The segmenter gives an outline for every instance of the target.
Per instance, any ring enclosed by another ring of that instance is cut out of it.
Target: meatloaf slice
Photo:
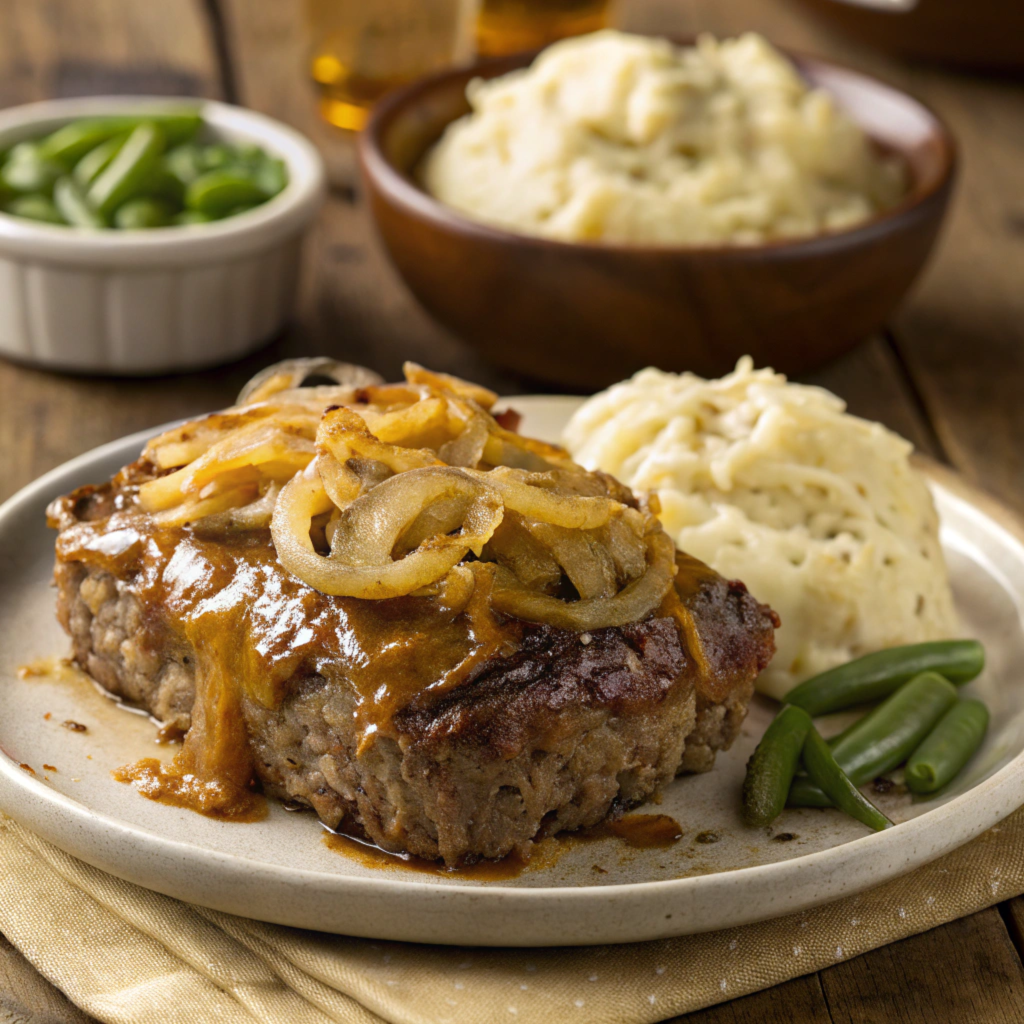
[[[222,600],[242,578],[245,597],[231,629],[275,684],[270,690],[242,690],[238,697],[254,775],[268,795],[310,806],[330,828],[359,829],[383,848],[455,864],[526,851],[537,834],[595,824],[611,812],[643,801],[681,770],[706,770],[737,733],[756,675],[773,654],[773,615],[736,584],[725,581],[703,566],[679,592],[680,606],[692,627],[679,629],[680,613],[661,613],[643,622],[583,634],[511,620],[501,623],[501,642],[454,686],[436,686],[427,678],[396,706],[385,727],[368,731],[358,725],[361,701],[345,651],[343,600],[320,594],[280,569],[267,533],[245,544],[225,545],[200,538],[187,526],[158,536],[122,493],[91,489],[65,499],[53,514],[62,533],[56,569],[59,619],[71,636],[76,659],[103,687],[150,712],[172,729],[185,733],[193,724],[197,664],[204,654],[183,624],[205,600]],[[217,572],[200,586],[194,572],[182,572],[183,552],[195,563],[215,563]],[[385,613],[399,619],[406,613],[408,598]]]

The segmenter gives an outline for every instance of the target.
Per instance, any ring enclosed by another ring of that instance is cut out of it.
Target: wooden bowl
[[[525,376],[580,390],[601,388],[647,365],[714,376],[730,369],[743,354],[788,373],[799,373],[840,355],[883,325],[912,284],[930,253],[948,203],[955,169],[955,143],[940,119],[918,101],[881,82],[827,62],[793,57],[811,84],[827,89],[881,147],[901,154],[913,180],[907,197],[895,208],[853,229],[808,239],[751,246],[653,247],[619,244],[568,243],[523,235],[478,223],[429,196],[412,177],[417,164],[450,122],[469,111],[464,88],[473,77],[491,78],[530,63],[531,52],[442,73],[398,91],[380,103],[358,142],[362,174],[379,230],[393,263],[427,311],[499,364]]]
[[[904,10],[894,7],[865,5],[857,0],[801,0],[802,4],[833,26],[874,48],[928,61],[971,69],[1020,75],[1024,70],[1024,5],[1014,0],[921,0]]]

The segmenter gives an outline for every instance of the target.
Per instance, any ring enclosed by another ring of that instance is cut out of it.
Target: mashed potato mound
[[[421,176],[427,190],[444,202],[479,220],[517,231],[563,240],[679,245],[748,243],[810,235],[850,227],[895,204],[905,191],[902,167],[878,154],[864,132],[822,90],[809,88],[791,61],[754,33],[720,42],[706,35],[694,47],[680,48],[660,39],[606,31],[553,44],[528,68],[488,81],[473,81],[466,92],[473,112],[452,124],[425,161]]]
[[[659,493],[663,524],[679,546],[730,578],[742,579],[758,599],[771,605],[781,615],[777,655],[757,683],[760,690],[778,698],[803,679],[868,652],[896,645],[954,636],[958,626],[939,538],[937,514],[923,477],[909,464],[912,445],[881,425],[846,414],[843,401],[823,389],[791,384],[770,369],[755,371],[746,357],[732,374],[715,381],[647,369],[585,402],[565,431],[566,446],[583,466],[605,470],[635,489]]]

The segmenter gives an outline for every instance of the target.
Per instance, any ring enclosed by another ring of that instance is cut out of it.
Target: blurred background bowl
[[[798,0],[801,4],[832,26],[880,50],[949,65],[980,70],[1013,73],[1024,72],[1024,3],[1016,0],[833,0]]]
[[[325,193],[325,171],[319,152],[301,133],[264,115],[218,102],[188,98],[99,96],[40,102],[0,111],[0,152],[23,140],[39,137],[83,116],[171,111],[194,106],[204,120],[202,139],[240,144],[253,143],[286,163],[290,181],[277,196],[251,211],[214,223],[133,231],[91,231],[41,223],[0,213],[0,355],[23,362],[77,372],[142,375],[194,369],[232,361],[269,340],[286,323],[294,306],[302,235],[316,214]]]
[[[942,120],[917,100],[870,77],[821,60],[793,57],[810,84],[826,89],[883,149],[898,152],[910,169],[911,189],[899,206],[854,229],[808,239],[739,247],[648,247],[611,244],[573,244],[522,235],[477,223],[429,196],[413,178],[417,164],[449,123],[469,111],[464,88],[473,77],[491,78],[528,64],[536,54],[526,53],[436,75],[396,92],[379,105],[360,139],[360,163],[375,220],[391,259],[415,296],[436,318],[496,362],[523,375],[580,390],[601,388],[647,365],[714,376],[730,369],[741,354],[789,373],[805,371],[847,351],[882,325],[904,296],[928,258],[946,210],[955,170],[955,145]]]

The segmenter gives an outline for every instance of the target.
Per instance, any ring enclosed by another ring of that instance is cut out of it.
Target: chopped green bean
[[[202,148],[200,155],[200,163],[204,172],[226,168],[236,160],[236,154],[227,144],[211,144]]]
[[[95,180],[89,190],[88,197],[93,206],[104,216],[109,216],[126,201],[140,194],[141,188],[157,166],[164,147],[163,131],[155,124],[146,122],[135,128],[119,152],[110,164]]]
[[[175,215],[172,222],[177,225],[193,225],[210,223],[215,219],[197,210],[183,210]]]
[[[752,826],[765,826],[771,823],[784,809],[807,733],[811,726],[811,719],[802,709],[787,705],[783,707],[769,726],[748,762],[743,787],[743,815],[745,823]]]
[[[62,165],[46,158],[42,155],[37,144],[30,142],[24,142],[14,146],[0,172],[0,177],[7,188],[16,193],[28,195],[38,193],[49,196],[57,179],[66,172]]]
[[[957,700],[957,691],[947,680],[933,672],[925,672],[906,683],[887,700],[865,716],[831,748],[836,760],[857,787],[901,764],[925,738],[939,720]],[[829,806],[829,798],[812,780],[799,778],[794,781],[789,797],[790,806]]]
[[[271,198],[282,192],[287,183],[287,172],[284,162],[279,159],[265,159],[254,167],[253,173],[254,179],[267,198]]]
[[[85,228],[98,229],[106,227],[106,222],[89,203],[83,190],[71,176],[64,176],[57,181],[54,187],[54,203],[65,221],[72,226]]]
[[[861,793],[849,776],[843,771],[827,744],[812,725],[806,736],[802,753],[803,761],[811,779],[825,793],[832,804],[876,831],[892,827],[893,823]]]
[[[964,767],[980,746],[988,726],[989,714],[985,705],[978,699],[961,700],[952,706],[909,758],[905,772],[906,784],[911,791],[917,794],[933,793],[949,783]]]
[[[39,144],[41,156],[61,163],[70,168],[95,148],[118,134],[124,134],[122,130],[106,119],[83,119],[69,123],[43,139]]]
[[[859,658],[807,680],[786,694],[785,702],[802,707],[813,717],[880,700],[890,695],[909,679],[926,671],[938,672],[955,685],[969,681],[980,675],[984,665],[984,649],[977,640],[955,640],[924,643],[886,649]]]
[[[148,197],[138,197],[127,201],[114,212],[114,223],[116,227],[126,230],[145,229],[168,226],[172,221],[173,211],[168,203],[160,199]]]
[[[97,146],[82,157],[75,166],[73,174],[77,182],[84,187],[88,187],[111,162],[116,156],[128,138],[127,134],[118,134]]]
[[[197,209],[213,217],[225,216],[235,207],[260,203],[267,197],[250,176],[235,172],[222,170],[208,172],[197,179],[186,189],[185,202],[188,208]]]
[[[186,187],[203,173],[206,169],[203,164],[201,147],[194,143],[187,143],[170,150],[164,157],[164,166],[172,174]]]
[[[25,140],[0,155],[0,209],[27,217],[80,227],[130,229],[163,225],[196,225],[245,213],[279,193],[289,183],[286,164],[254,143],[201,142],[196,138],[203,122],[197,111],[185,109],[151,114],[90,117],[72,121],[40,138]]]
[[[42,194],[31,194],[17,197],[9,202],[5,208],[6,212],[17,217],[49,223],[62,225],[66,223],[50,197]]]

